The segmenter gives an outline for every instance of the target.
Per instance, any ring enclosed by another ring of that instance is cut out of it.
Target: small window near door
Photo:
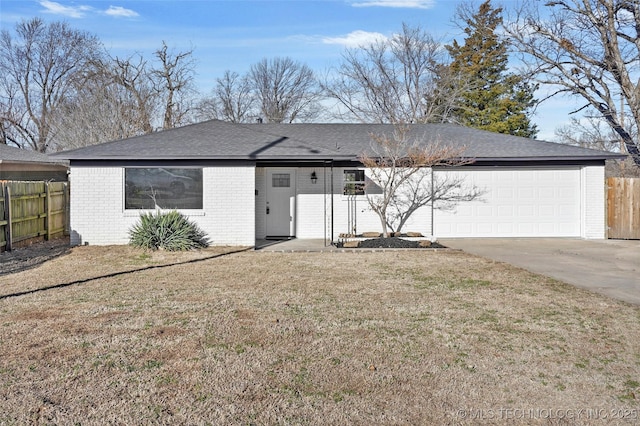
[[[272,187],[276,188],[277,187],[286,188],[290,187],[290,174],[286,173],[275,173],[273,174],[272,175]]]
[[[364,170],[344,170],[344,180],[343,195],[365,195],[365,177]]]

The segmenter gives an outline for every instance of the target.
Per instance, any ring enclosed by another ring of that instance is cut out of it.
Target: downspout
[[[326,195],[327,187],[327,180],[326,161],[323,161],[323,217],[324,241],[323,243],[326,248],[327,246],[327,208],[327,193]]]
[[[330,187],[331,191],[331,241],[332,245],[334,243],[333,239],[334,233],[334,164],[332,159],[331,162],[331,167],[330,171],[331,179]]]
[[[435,170],[432,166],[431,169],[431,199],[432,197],[431,204],[431,239],[435,241],[434,222],[434,188]]]

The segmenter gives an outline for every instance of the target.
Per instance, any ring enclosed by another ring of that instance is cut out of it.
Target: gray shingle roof
[[[0,163],[10,163],[8,162],[16,163],[37,163],[60,164],[65,164],[64,157],[60,158],[54,158],[48,155],[33,151],[9,146],[4,144],[0,144]]]
[[[183,127],[60,153],[56,157],[73,160],[164,160],[168,159],[247,160],[281,161],[338,160],[356,160],[363,152],[371,152],[372,134],[393,135],[393,125],[379,124],[234,124],[213,120]],[[450,124],[422,124],[410,126],[411,137],[427,142],[438,141],[443,144],[465,148],[464,156],[478,160],[505,161],[542,160],[600,160],[620,157],[619,154],[483,131]]]

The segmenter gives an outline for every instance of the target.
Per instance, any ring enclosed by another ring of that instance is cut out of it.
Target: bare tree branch
[[[317,103],[319,96],[316,82],[313,71],[306,65],[287,58],[276,57],[272,59],[264,59],[252,66],[249,74],[262,114],[267,121],[277,123],[309,120],[318,114],[318,107]]]
[[[439,90],[445,86],[438,85],[438,79],[447,79],[448,83],[459,82],[454,75],[440,73],[446,70],[440,42],[420,28],[403,25],[402,32],[387,40],[382,40],[360,48],[344,51],[342,64],[321,84],[327,96],[337,101],[343,111],[338,115],[343,119],[365,122],[392,123],[420,123],[447,120],[457,93],[453,91]]]
[[[222,78],[216,78],[216,84],[211,97],[203,99],[198,106],[198,113],[200,118],[205,119],[219,119],[225,121],[236,123],[242,123],[251,121],[251,116],[257,116],[255,109],[256,99],[252,91],[251,84],[247,76],[240,76],[238,73],[226,70]]]
[[[367,169],[369,179],[367,185],[367,199],[369,206],[379,217],[384,237],[388,237],[388,227],[398,233],[412,214],[420,208],[433,203],[438,203],[438,208],[448,208],[460,202],[473,200],[481,196],[482,192],[476,187],[466,188],[462,179],[434,179],[433,168],[459,166],[472,163],[473,159],[463,158],[464,150],[444,145],[437,141],[426,141],[411,134],[411,125],[396,124],[393,135],[372,135],[372,154],[362,154],[359,159]]]
[[[565,0],[548,2],[543,15],[530,0],[517,11],[506,29],[520,53],[529,74],[535,76],[539,82],[557,88],[557,92],[582,97],[611,127],[621,140],[625,150],[640,166],[640,147],[636,136],[640,121],[640,3],[636,1],[620,0]]]
[[[39,18],[20,22],[15,29],[15,37],[5,29],[0,34],[0,120],[2,124],[4,139],[18,146],[44,152],[50,150],[50,144],[55,135],[55,130],[52,126],[52,118],[58,108],[72,96],[76,87],[80,86],[87,77],[85,70],[88,64],[99,59],[102,54],[102,48],[97,38],[93,35],[71,29],[66,23],[56,22],[48,24]]]
[[[154,52],[155,57],[160,61],[159,68],[152,69],[151,74],[156,82],[158,92],[163,101],[163,129],[173,128],[186,123],[186,119],[192,108],[192,99],[190,95],[194,92],[193,83],[194,74],[193,67],[192,50],[184,52],[173,53],[168,50],[167,44],[163,40],[161,48]]]

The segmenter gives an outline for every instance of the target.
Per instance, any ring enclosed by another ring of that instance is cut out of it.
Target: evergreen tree
[[[450,73],[458,74],[467,85],[468,89],[461,94],[454,112],[455,119],[462,125],[495,132],[527,137],[536,137],[537,127],[531,123],[527,114],[536,104],[533,94],[535,87],[529,84],[519,75],[507,73],[508,57],[507,42],[500,39],[496,31],[497,27],[502,24],[502,8],[493,9],[489,0],[481,4],[477,12],[470,16],[460,13],[466,24],[464,45],[460,45],[454,40],[453,44],[446,47],[452,59],[449,69]]]

